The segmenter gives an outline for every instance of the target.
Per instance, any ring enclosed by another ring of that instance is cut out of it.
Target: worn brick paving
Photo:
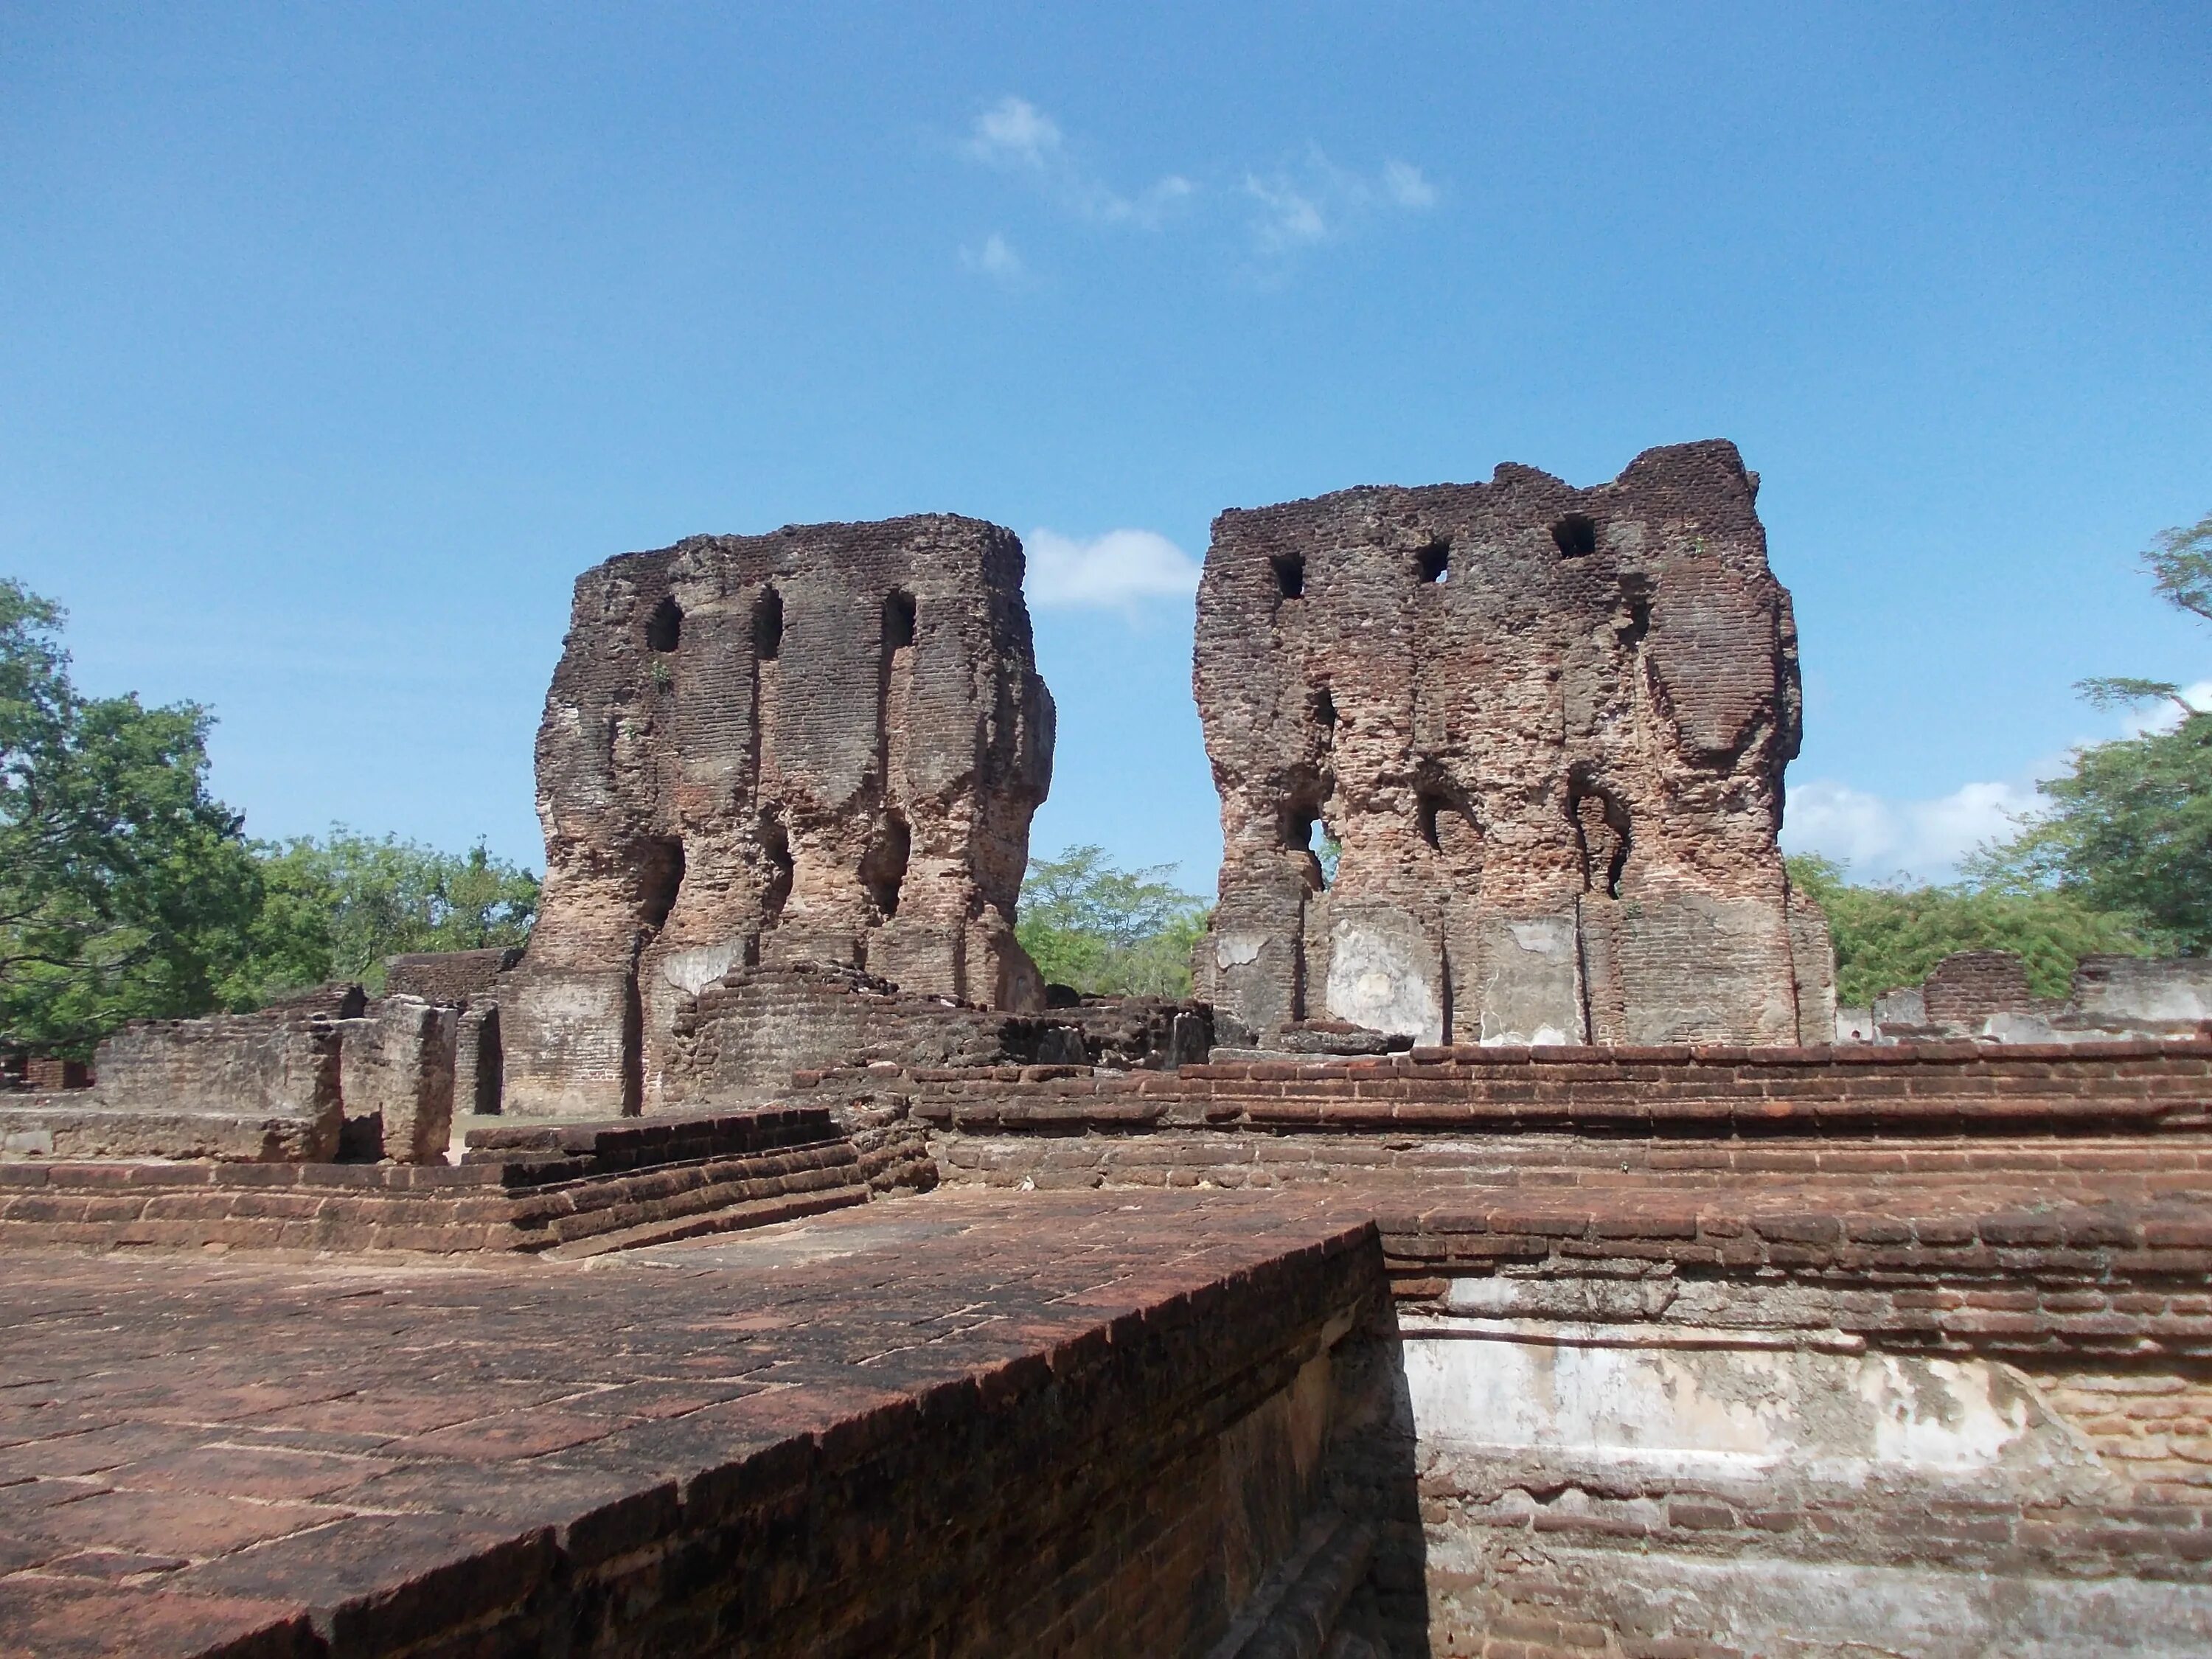
[[[1265,1191],[994,1191],[963,1187],[773,1228],[582,1261],[14,1255],[0,1279],[0,1654],[195,1653],[262,1632],[236,1653],[375,1650],[416,1606],[507,1605],[557,1552],[589,1560],[674,1525],[779,1447],[850,1448],[944,1382],[973,1377],[988,1395],[1030,1386],[1128,1315],[1182,1304],[1207,1320],[1287,1259],[1381,1233],[1376,1263],[1414,1304],[1439,1294],[1449,1275],[1505,1267],[1569,1272],[1620,1258],[1836,1288],[1830,1316],[1881,1344],[2074,1362],[2101,1352],[2199,1361],[2212,1352],[2212,1206],[2194,1159],[2144,1147],[2059,1142],[2048,1168],[2022,1144],[1995,1167],[1927,1175],[1847,1164],[1826,1173],[1747,1151],[1726,1180],[1686,1188],[1668,1168],[1618,1170],[1601,1186],[1532,1164],[1512,1187],[1449,1190],[1414,1175]]]
[[[474,1595],[552,1539],[567,1550],[593,1529],[635,1525],[641,1503],[689,1501],[687,1481],[794,1437],[824,1445],[875,1412],[963,1376],[1007,1379],[1108,1325],[1326,1241],[1358,1235],[1362,1224],[1268,1194],[947,1194],[589,1263],[369,1264],[228,1259],[12,1256],[0,1293],[0,1653],[188,1653],[262,1631],[253,1651],[312,1651],[311,1628],[342,1647],[348,1608],[467,1560]]]

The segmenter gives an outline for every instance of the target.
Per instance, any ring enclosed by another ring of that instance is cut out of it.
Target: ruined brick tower
[[[1832,969],[1825,920],[1788,882],[1778,845],[1784,766],[1799,747],[1801,692],[1790,597],[1769,571],[1752,476],[1731,443],[1711,441],[1649,450],[1613,483],[1582,491],[1524,465],[1500,465],[1489,484],[1364,488],[1218,518],[1198,599],[1194,687],[1223,811],[1224,854],[1212,934],[1199,951],[1200,994],[1260,1037],[1293,1021],[1335,1019],[1435,1042],[1823,1042],[1833,1034]],[[1342,847],[1333,885],[1311,848],[1326,834]]]
[[[613,558],[582,575],[537,741],[538,800],[548,861],[542,908],[526,960],[504,1001],[507,1110],[527,1115],[610,1115],[656,1103],[673,1023],[684,1001],[734,967],[807,961],[861,966],[907,988],[1015,1010],[1042,1006],[1041,981],[1012,932],[1031,815],[1048,788],[1054,738],[1054,705],[1035,667],[1019,541],[1009,530],[965,518],[930,514],[877,523],[789,527],[765,537],[693,538],[673,547]]]

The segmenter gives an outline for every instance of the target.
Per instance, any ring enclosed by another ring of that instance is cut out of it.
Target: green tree
[[[1969,866],[1973,878],[1992,892],[2027,895],[2053,892],[2095,910],[2130,914],[2160,947],[2197,957],[2212,951],[2212,714],[2193,712],[2175,728],[2075,750],[2069,774],[2038,784],[2049,805],[2010,842],[1990,850]]]
[[[193,1016],[216,1006],[222,970],[239,953],[261,902],[260,875],[241,835],[241,820],[207,792],[206,710],[189,703],[147,709],[133,696],[87,698],[72,684],[60,637],[64,612],[12,579],[0,578],[0,1042],[82,1055],[104,1034],[131,1018]]]
[[[1048,981],[1088,994],[1182,997],[1190,992],[1189,955],[1207,923],[1205,902],[1172,885],[1173,865],[1121,870],[1095,845],[1066,848],[1057,860],[1032,860],[1023,886],[1016,935]]]
[[[1984,889],[2017,896],[2054,891],[2096,911],[2129,915],[2163,948],[2197,956],[2212,950],[2212,714],[2195,710],[2173,683],[2113,677],[2081,682],[2078,689],[2100,707],[2166,698],[2179,711],[2175,727],[2076,750],[2069,775],[2038,784],[2049,805],[2012,840],[1973,860],[1968,873]],[[2163,532],[2142,559],[2160,597],[2190,615],[2212,622],[2212,514],[2193,526]]]
[[[384,957],[404,952],[473,949],[524,943],[536,915],[540,882],[528,872],[490,855],[482,844],[459,856],[389,836],[377,840],[336,825],[327,836],[258,848],[265,896],[252,933],[251,948],[225,985],[226,1000],[235,1006],[252,1006],[285,989],[331,979],[362,980],[374,992],[382,988]]]
[[[1802,855],[1787,860],[1792,884],[1815,899],[1828,917],[1835,949],[1838,1000],[1847,1006],[1865,1006],[1883,991],[1919,983],[1946,955],[1969,950],[2009,950],[2024,957],[2032,988],[2041,996],[2064,997],[2080,957],[2094,954],[2141,954],[2157,947],[2153,936],[2136,918],[2100,909],[2078,895],[2043,886],[2007,890],[1971,886],[1873,887],[1850,884],[1843,866],[1827,859]]]

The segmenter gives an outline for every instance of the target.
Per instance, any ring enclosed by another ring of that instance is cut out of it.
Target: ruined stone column
[[[1768,569],[1752,476],[1730,443],[1711,441],[1646,451],[1615,482],[1581,491],[1534,469],[1503,464],[1488,484],[1367,488],[1218,517],[1199,592],[1194,683],[1223,811],[1224,854],[1212,933],[1199,954],[1200,994],[1256,1036],[1301,1019],[1338,1018],[1431,1042],[1798,1042],[1825,1039],[1832,1024],[1832,969],[1818,909],[1790,890],[1778,845],[1784,766],[1798,750],[1802,698],[1790,598]],[[1313,850],[1325,836],[1342,847],[1333,884]]]
[[[1042,1006],[1042,981],[1012,932],[1031,816],[1050,782],[1053,704],[1035,668],[1018,538],[976,520],[933,514],[877,523],[792,527],[763,537],[692,538],[671,548],[613,559],[583,575],[538,742],[538,801],[547,850],[546,888],[527,956],[501,1000],[507,1112],[611,1116],[658,1103],[688,1002],[732,967],[811,961],[862,967],[914,990],[1015,1011]]]

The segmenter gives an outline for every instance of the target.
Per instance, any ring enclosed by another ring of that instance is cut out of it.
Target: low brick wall
[[[0,1358],[70,1352],[70,1407],[109,1426],[87,1441],[74,1419],[9,1449],[11,1575],[0,1580],[0,1643],[31,1650],[280,1656],[570,1653],[617,1655],[1176,1656],[1359,1654],[1377,1612],[1375,1510],[1412,1504],[1411,1474],[1357,1455],[1379,1412],[1372,1328],[1386,1301],[1371,1227],[1156,1196],[1147,1208],[1088,1199],[1024,1211],[969,1196],[823,1218],[793,1238],[754,1234],[590,1265],[366,1277],[360,1268],[170,1261],[59,1262],[47,1277],[0,1279]],[[1419,1604],[1418,1560],[1384,1571]]]
[[[520,1126],[472,1132],[467,1160],[459,1165],[70,1162],[0,1164],[0,1247],[64,1247],[79,1250],[247,1249],[311,1251],[576,1252],[785,1219],[866,1197],[859,1155],[823,1109],[785,1109],[690,1119],[573,1126]]]
[[[2198,1131],[2212,1121],[2212,1038],[2039,1046],[1943,1042],[1891,1047],[1417,1049],[1400,1056],[1316,1061],[1250,1061],[1188,1066],[1176,1073],[1109,1073],[1073,1066],[1016,1066],[798,1073],[793,1084],[799,1097],[815,1089],[906,1093],[916,1118],[949,1130],[982,1133],[1073,1133],[1191,1126],[1293,1133],[1508,1133],[1547,1131],[1611,1137],[1900,1136]]]
[[[1381,1226],[1397,1301],[1407,1410],[1397,1428],[1419,1455],[1432,1650],[1474,1653],[1511,1642],[1534,1654],[2203,1652],[2212,1632],[2212,1225],[2201,1173],[2153,1191],[2141,1176],[2104,1194],[2082,1179],[2059,1193],[1981,1181],[1869,1188],[1848,1180],[1747,1180],[1701,1194],[1651,1182],[1444,1200],[1397,1183],[1363,1194]]]

